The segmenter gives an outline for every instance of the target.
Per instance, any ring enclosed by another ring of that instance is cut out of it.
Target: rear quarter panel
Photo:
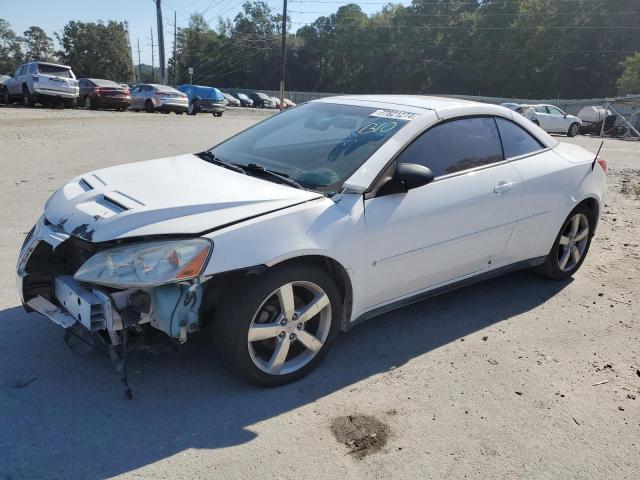
[[[523,201],[517,224],[511,239],[505,251],[503,261],[507,263],[544,256],[548,254],[562,225],[575,206],[587,198],[594,198],[600,207],[604,204],[606,189],[606,177],[600,166],[592,170],[591,166],[594,156],[580,147],[576,150],[571,148],[567,149],[562,146],[529,157],[514,161],[515,166],[522,177]]]

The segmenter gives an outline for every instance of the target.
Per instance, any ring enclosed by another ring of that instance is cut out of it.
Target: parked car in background
[[[516,111],[521,107],[521,105],[517,103],[507,102],[508,103],[503,103],[500,105],[511,110]]]
[[[269,96],[264,93],[260,92],[252,92],[249,96],[250,99],[253,100],[254,106],[258,108],[275,108],[275,102]]]
[[[126,84],[122,84],[103,79],[87,78],[79,79],[79,95],[81,104],[87,109],[104,108],[110,108],[123,111],[128,109],[131,104],[131,96],[129,88]]]
[[[231,95],[232,95],[240,101],[242,107],[253,107],[254,105],[254,101],[245,94],[240,92],[232,92]]]
[[[213,87],[186,84],[176,87],[179,91],[187,95],[188,99],[188,108],[187,112],[190,116],[202,112],[211,113],[215,116],[220,117],[225,110],[224,96],[221,91]]]
[[[557,107],[552,105],[540,104],[535,105],[522,105],[520,113],[547,132],[552,133],[563,133],[572,138],[577,135],[582,124],[582,120],[577,117],[566,113]]]
[[[139,84],[131,90],[131,104],[130,108],[133,110],[144,110],[150,113],[157,111],[165,113],[175,112],[177,114],[181,114],[187,111],[189,105],[189,101],[187,95],[169,86],[154,84]]]
[[[19,98],[27,106],[33,106],[37,103],[48,105],[61,103],[67,107],[76,107],[79,94],[78,82],[70,66],[41,62],[30,62],[20,66],[9,80],[5,84],[4,92],[6,104]]]
[[[288,98],[284,98],[285,108],[290,108],[296,106],[296,103],[295,103],[289,99]]]
[[[7,75],[0,75],[0,101],[4,103],[6,99],[4,94],[5,84],[11,77]]]
[[[16,284],[25,309],[41,313],[63,327],[98,334],[114,348],[127,345],[127,332],[159,331],[184,344],[197,330],[208,329],[225,365],[255,384],[266,386],[280,385],[303,377],[321,362],[338,336],[360,322],[429,297],[516,270],[532,268],[552,280],[568,280],[584,263],[606,199],[606,162],[578,145],[563,144],[515,112],[499,106],[439,97],[380,95],[323,98],[271,117],[205,151],[105,168],[75,177],[51,196],[19,252]],[[522,289],[524,305],[539,299],[538,288]],[[378,340],[392,349],[401,349],[392,336]],[[24,328],[41,328],[40,322],[32,322]]]
[[[280,109],[280,99],[277,97],[273,96],[271,97],[270,97],[274,104],[274,108]]]
[[[224,92],[223,93],[223,94],[228,105],[236,107],[241,106],[241,104],[240,100],[228,93]]]

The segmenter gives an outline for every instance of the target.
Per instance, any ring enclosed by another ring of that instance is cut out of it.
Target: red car
[[[86,109],[107,108],[117,109],[123,111],[128,109],[131,103],[131,95],[128,87],[109,80],[88,78],[79,79],[79,101],[83,104]]]

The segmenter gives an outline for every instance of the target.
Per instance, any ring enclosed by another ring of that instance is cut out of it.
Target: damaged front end
[[[182,240],[139,243],[107,242],[96,244],[68,234],[58,225],[51,224],[43,216],[28,235],[21,250],[17,268],[17,284],[25,309],[41,313],[65,329],[82,325],[87,331],[97,333],[112,345],[119,345],[122,341],[122,333],[128,326],[153,327],[183,344],[187,339],[188,334],[200,328],[200,312],[203,295],[200,275],[212,250],[211,241],[202,238]]]

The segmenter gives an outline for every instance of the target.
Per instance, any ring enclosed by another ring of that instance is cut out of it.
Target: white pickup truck
[[[33,106],[37,103],[48,104],[60,103],[69,107],[75,107],[79,94],[79,84],[70,66],[41,62],[30,62],[20,66],[10,79],[6,81],[4,91],[5,103],[8,104],[17,99],[21,99],[25,106]]]

